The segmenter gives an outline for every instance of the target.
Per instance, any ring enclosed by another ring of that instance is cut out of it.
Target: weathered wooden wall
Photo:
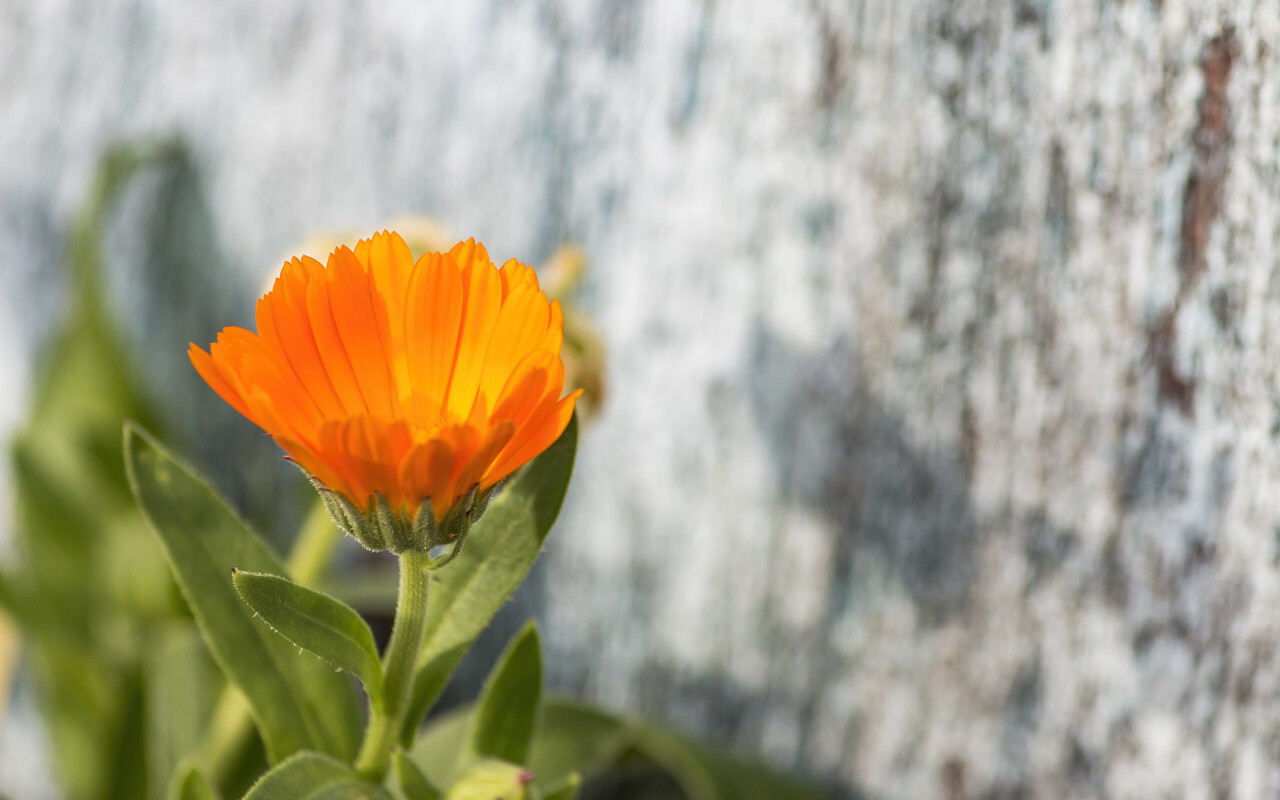
[[[1280,60],[1280,7],[1267,0],[1001,0],[399,3],[13,1],[0,7],[0,354],[29,370],[33,343],[56,310],[59,243],[99,148],[118,137],[174,130],[190,141],[200,236],[138,229],[158,205],[143,192],[116,226],[120,298],[159,283],[205,304],[199,315],[142,313],[138,328],[173,334],[153,347],[158,387],[176,397],[204,397],[181,355],[187,339],[206,341],[293,244],[315,228],[372,226],[402,211],[428,212],[506,255],[537,261],[565,237],[583,242],[595,264],[583,301],[609,341],[611,396],[602,419],[587,433],[568,509],[526,602],[542,609],[557,686],[673,721],[877,798],[1275,797],[1280,791],[1280,342]],[[270,450],[228,412],[210,411],[193,442],[230,427],[251,449]],[[25,382],[19,369],[0,400],[4,420],[20,413]],[[155,241],[167,242],[159,273],[130,266]]]

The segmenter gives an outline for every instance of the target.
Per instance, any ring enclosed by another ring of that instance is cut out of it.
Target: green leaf
[[[293,755],[265,774],[245,795],[243,800],[391,800],[390,796],[382,787],[362,781],[349,766],[325,755],[304,751]]]
[[[693,742],[661,726],[646,722],[636,722],[635,749],[659,765],[676,779],[690,800],[823,800],[824,795],[799,782],[776,773],[761,764],[737,759],[699,743]]]
[[[533,775],[522,767],[497,760],[486,760],[478,763],[470,769],[451,787],[446,795],[446,800],[528,800],[530,792]]]
[[[89,627],[88,619],[95,607],[102,580],[95,555],[98,543],[94,535],[104,528],[84,506],[84,497],[75,491],[75,486],[59,480],[60,474],[29,442],[19,439],[12,448],[12,468],[18,527],[23,535],[24,577],[41,601],[32,604],[32,612],[40,612],[44,619],[31,621],[65,625],[79,633]]]
[[[455,768],[461,762],[471,724],[471,707],[449,711],[432,718],[421,731],[409,755],[414,762],[436,786],[450,786],[455,776]]]
[[[563,783],[543,794],[543,800],[575,800],[579,793],[581,786],[581,777],[579,773],[573,771]]]
[[[604,774],[631,753],[653,763],[673,777],[690,800],[820,800],[824,796],[809,786],[779,774],[758,763],[735,758],[688,739],[654,723],[617,717],[596,709],[565,701],[551,700],[544,703],[539,731],[528,763],[543,787],[565,779],[576,767],[589,777]]]
[[[590,776],[601,774],[615,764],[635,740],[635,730],[625,720],[597,709],[571,702],[551,699],[544,702],[537,734],[527,763],[544,789],[562,783],[577,771]]]
[[[334,598],[275,575],[236,570],[233,576],[234,585],[244,601],[278,633],[290,642],[311,652],[333,665],[359,678],[374,701],[381,697],[382,669],[371,629],[357,612]]]
[[[393,766],[399,788],[405,800],[439,800],[441,793],[403,751],[397,750],[393,755]]]
[[[491,673],[479,698],[468,737],[469,753],[482,758],[493,758],[516,764],[525,764],[538,715],[542,682],[542,665],[538,632],[535,624],[530,622],[512,641]]]
[[[197,767],[189,762],[185,762],[175,771],[174,779],[170,785],[167,796],[168,800],[219,800],[218,795],[205,776],[201,773]]]
[[[348,679],[312,655],[304,654],[277,635],[241,602],[230,577],[234,567],[280,575],[286,572],[278,560],[205,482],[196,476],[139,427],[128,423],[125,428],[125,454],[130,481],[140,507],[158,536],[172,570],[218,665],[247,697],[271,759],[276,762],[301,749],[312,749],[350,760],[357,749],[362,718],[353,686]]]
[[[432,585],[426,634],[413,687],[412,701],[400,739],[406,747],[411,746],[418,726],[474,640],[520,584],[535,561],[560,510],[572,470],[578,433],[576,413],[557,442],[526,467],[495,499],[471,531],[466,546],[457,560],[437,573],[437,581]]]
[[[157,633],[159,642],[149,660],[145,682],[147,722],[146,740],[148,773],[153,797],[165,796],[167,787],[172,796],[172,779],[182,761],[198,747],[211,715],[216,693],[223,681],[210,661],[205,647],[194,627],[188,623],[174,623],[169,629]]]

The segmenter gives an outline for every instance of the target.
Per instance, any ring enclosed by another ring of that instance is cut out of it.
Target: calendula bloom
[[[309,257],[291,259],[256,308],[257,334],[235,326],[224,329],[207,352],[192,343],[188,354],[201,376],[223,399],[270,434],[320,487],[337,522],[371,549],[424,550],[459,537],[500,481],[552,444],[568,425],[579,391],[561,399],[565,372],[560,356],[563,323],[560,305],[545,296],[532,269],[512,259],[497,269],[482,245],[468,239],[445,253],[427,253],[415,262],[399,234],[383,232],[350,248],[338,247],[323,265]]]

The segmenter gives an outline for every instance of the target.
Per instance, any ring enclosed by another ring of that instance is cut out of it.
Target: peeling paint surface
[[[0,282],[4,319],[21,320],[0,410],[10,426],[22,405],[36,346],[58,312],[60,243],[99,149],[119,137],[174,130],[191,142],[192,174],[138,189],[113,228],[113,289],[139,334],[172,336],[173,352],[155,353],[155,386],[191,411],[191,442],[235,441],[265,457],[270,447],[203,395],[181,352],[227,322],[247,322],[247,300],[289,247],[316,228],[367,228],[406,211],[431,213],[499,254],[538,261],[565,237],[582,242],[594,262],[583,300],[609,342],[611,398],[586,436],[565,516],[525,602],[545,620],[551,682],[614,707],[651,714],[869,798],[1267,798],[1280,794],[1280,340],[1280,62],[1280,6],[1260,0],[1125,2],[903,0],[562,2],[182,4],[48,0],[0,4]],[[146,233],[166,186],[198,200],[189,235]],[[147,309],[159,286],[207,304],[194,316]]]

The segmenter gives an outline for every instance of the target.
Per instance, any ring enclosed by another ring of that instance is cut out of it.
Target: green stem
[[[365,779],[380,783],[386,773],[391,753],[404,722],[410,700],[416,662],[426,629],[428,586],[432,569],[429,555],[408,550],[400,556],[400,580],[396,615],[389,644],[384,659],[384,678],[381,707],[371,699],[370,718],[361,750],[355,764],[356,771]]]

